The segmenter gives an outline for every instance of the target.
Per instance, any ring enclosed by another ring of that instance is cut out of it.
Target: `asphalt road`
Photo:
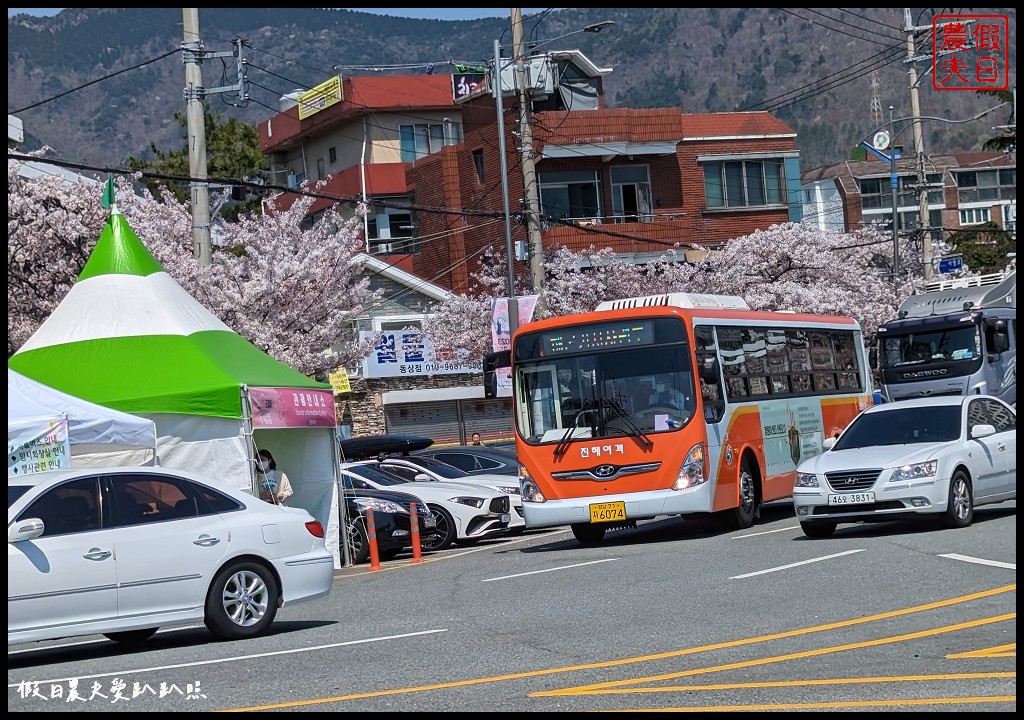
[[[203,626],[159,632],[140,650],[129,652],[102,638],[12,646],[8,656],[8,708],[12,711],[205,711],[218,710],[496,712],[639,710],[722,711],[1016,711],[1016,506],[1014,502],[978,509],[972,527],[947,531],[929,523],[840,526],[832,539],[805,539],[787,503],[770,504],[751,530],[727,533],[708,520],[664,519],[608,534],[603,546],[583,548],[567,530],[532,531],[520,537],[427,555],[417,563],[407,554],[372,571],[368,564],[340,570],[329,598],[281,609],[271,635],[242,642],[214,642]],[[80,699],[68,701],[73,686]]]

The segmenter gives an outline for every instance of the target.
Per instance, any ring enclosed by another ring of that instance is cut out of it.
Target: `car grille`
[[[873,469],[863,469],[826,473],[826,479],[831,489],[835,492],[853,492],[866,490],[872,487],[881,473],[880,467]]]
[[[489,506],[490,512],[500,514],[508,513],[510,510],[510,500],[508,495],[502,495],[501,497],[492,499]]]

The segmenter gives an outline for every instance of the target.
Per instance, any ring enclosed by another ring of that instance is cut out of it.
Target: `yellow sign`
[[[329,373],[328,379],[330,384],[338,394],[351,392],[351,386],[349,378],[345,369],[344,368],[340,368],[333,372]]]
[[[298,97],[298,116],[301,120],[343,100],[341,78],[339,74],[311,89],[302,93]]]

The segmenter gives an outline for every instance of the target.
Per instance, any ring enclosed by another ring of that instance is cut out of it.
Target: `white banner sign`
[[[8,433],[8,477],[18,477],[34,473],[71,467],[71,457],[67,417],[56,419],[44,419],[21,421],[9,424]]]
[[[500,297],[492,300],[492,346],[494,351],[510,350],[511,344],[510,323],[508,309],[508,298]],[[519,326],[524,325],[532,320],[538,297],[537,295],[517,297],[518,319]],[[511,370],[507,367],[496,369],[497,391],[497,397],[511,397],[512,391]]]
[[[404,377],[422,377],[440,374],[477,373],[482,372],[482,358],[470,359],[465,352],[436,350],[429,339],[416,330],[407,331],[381,331],[379,343],[363,361],[364,378]],[[373,333],[362,331],[361,340],[370,337]]]

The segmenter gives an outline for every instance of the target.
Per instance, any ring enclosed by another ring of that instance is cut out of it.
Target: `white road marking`
[[[579,567],[601,563],[620,560],[617,558],[607,558],[588,562],[534,571],[486,579],[481,582],[489,582],[498,580],[509,579],[561,570]]]
[[[759,571],[731,577],[728,579],[741,579],[766,574],[796,567],[826,560],[836,558],[861,552],[866,549],[857,549],[831,555],[811,559]]]
[[[940,557],[989,566],[1015,570],[1016,568],[1015,563],[1008,563],[971,557],[958,554],[939,554]]]
[[[447,628],[406,633],[403,634],[347,641],[311,647],[307,647],[217,659],[143,668],[133,668],[95,674],[45,680],[24,681],[41,684],[51,684],[64,683],[75,679],[82,680],[116,676],[130,676],[135,674],[226,663],[233,663],[238,661],[309,652],[346,646],[406,638],[417,636],[447,632]],[[9,683],[8,688],[18,688],[21,683]]]
[[[746,539],[774,533],[798,530],[799,526],[792,526],[790,527],[786,527],[742,535],[733,536],[731,539]]]

